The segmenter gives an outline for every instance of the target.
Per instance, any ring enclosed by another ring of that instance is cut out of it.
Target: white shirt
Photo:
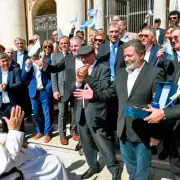
[[[20,66],[21,70],[23,65],[24,52],[17,52],[17,62]]]
[[[145,63],[143,63],[143,65],[139,68],[137,68],[133,71],[131,71],[127,69],[126,70],[128,73],[127,86],[128,96],[128,98],[130,94],[134,85],[137,78],[139,74]]]
[[[149,62],[150,52],[151,54],[151,50],[152,44],[151,47],[146,51],[144,59],[147,61],[145,62]]]
[[[178,60],[179,63],[180,60],[180,51],[176,51]]]
[[[156,31],[156,36],[157,42],[159,40],[160,30],[158,28]]]
[[[41,89],[44,88],[42,82],[42,76],[41,75],[42,71],[41,73],[41,68],[39,67],[34,63],[33,62],[33,66],[36,79],[36,87],[37,89]],[[26,68],[25,66],[25,69],[28,73],[30,70],[30,68]]]
[[[10,103],[10,100],[7,92],[6,91],[2,91],[1,89],[2,95],[2,101],[4,104],[9,103]],[[3,83],[7,84],[8,72],[2,71],[2,83]]]

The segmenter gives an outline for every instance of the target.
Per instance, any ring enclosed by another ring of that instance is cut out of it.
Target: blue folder
[[[156,92],[151,104],[153,108],[162,108],[166,105],[171,101],[170,98],[177,92],[178,86],[179,85],[168,82],[161,82],[157,84]],[[149,116],[150,113],[146,111],[142,108],[132,106],[128,105],[126,105],[125,108],[125,114],[131,117],[136,119],[139,118],[143,119],[148,116]],[[174,106],[175,105],[175,101],[173,101],[170,105],[170,106]]]

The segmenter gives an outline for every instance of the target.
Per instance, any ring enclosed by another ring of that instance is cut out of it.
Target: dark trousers
[[[31,101],[35,118],[36,118],[36,129],[37,133],[44,133],[46,135],[51,135],[52,133],[52,114],[51,108],[52,102],[51,103],[52,98],[50,94],[44,90],[43,91],[37,92],[35,97],[31,99]],[[44,114],[44,119],[43,117]]]
[[[68,119],[68,104],[70,101],[70,107],[71,121],[71,125],[70,130],[71,128],[71,134],[72,134],[76,133],[77,129],[77,124],[75,118],[74,109],[74,105],[73,100],[71,100],[67,102],[58,102],[58,106],[59,112],[58,118],[59,134],[61,138],[66,137],[66,127]]]
[[[180,145],[178,145],[174,142],[173,142],[170,147],[170,161],[172,173],[173,180],[180,180]]]
[[[112,174],[119,171],[120,167],[115,155],[114,147],[112,142],[112,138],[111,137],[107,137],[105,136],[106,132],[106,129],[100,127],[95,129],[87,124],[86,121],[85,117],[84,110],[82,110],[81,119],[78,125],[79,129],[80,137],[82,144],[83,150],[88,164],[90,168],[95,169],[99,168],[98,167],[97,158],[97,147],[98,149],[102,155],[103,158],[108,169]]]
[[[149,175],[151,160],[151,150],[146,147],[143,143],[133,143],[129,140],[121,141],[120,139],[120,147],[121,153],[123,160],[126,165],[129,176],[129,180],[147,180],[149,179]]]

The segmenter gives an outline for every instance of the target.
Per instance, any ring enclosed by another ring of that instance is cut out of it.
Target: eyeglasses
[[[176,17],[169,17],[169,20],[176,20],[178,18]]]
[[[147,38],[150,36],[147,34],[140,34],[139,37],[142,38],[144,37]]]
[[[174,38],[175,41],[178,41],[179,37],[180,36],[173,36],[169,38],[171,42]]]
[[[51,48],[51,46],[44,46],[44,48]]]
[[[93,41],[102,43],[103,41],[103,39],[96,39]]]
[[[59,34],[54,34],[56,35],[51,35],[54,37],[58,35]]]

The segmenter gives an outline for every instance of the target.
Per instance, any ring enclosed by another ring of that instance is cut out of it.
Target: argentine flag
[[[167,60],[171,60],[169,61],[174,60],[174,56],[173,49],[169,40],[166,40],[165,44],[164,45],[164,52],[166,52],[168,54],[167,59]]]
[[[87,11],[87,15],[91,17],[92,15],[93,17],[96,16],[97,12],[98,9],[88,9]]]

